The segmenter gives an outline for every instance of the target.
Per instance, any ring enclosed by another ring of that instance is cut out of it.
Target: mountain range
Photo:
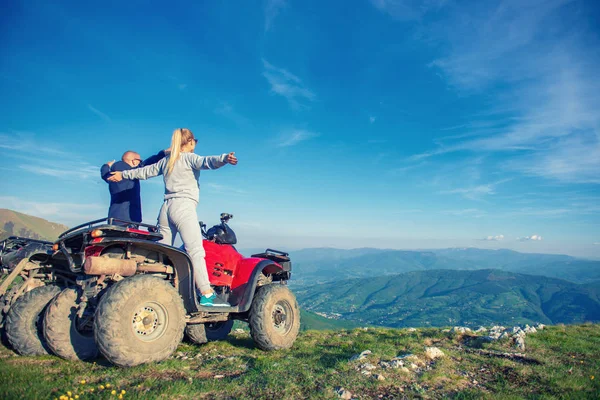
[[[293,279],[290,283],[295,287],[303,287],[309,285],[359,277],[370,278],[375,276],[394,275],[414,271],[423,271],[444,269],[459,270],[496,269],[505,271],[535,275],[540,275],[562,279],[577,283],[586,283],[600,280],[600,261],[581,259],[565,255],[522,253],[505,249],[493,250],[473,248],[459,248],[432,250],[395,250],[366,248],[348,250],[325,248],[299,250],[290,252],[293,268]]]

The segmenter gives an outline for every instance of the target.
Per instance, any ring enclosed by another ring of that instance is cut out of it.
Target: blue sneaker
[[[219,307],[230,307],[230,304],[222,300],[213,292],[212,294],[208,296],[204,295],[201,296],[200,301],[200,305],[202,306],[206,306],[210,307],[214,306]]]

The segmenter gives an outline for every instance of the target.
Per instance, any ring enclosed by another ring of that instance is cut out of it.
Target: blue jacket
[[[142,222],[142,215],[140,185],[139,180],[123,180],[120,182],[111,182],[107,180],[111,175],[111,172],[135,169],[123,161],[117,161],[110,167],[105,163],[101,168],[101,177],[108,183],[111,199],[108,213],[108,217],[123,220],[137,222]],[[166,156],[163,150],[158,153],[141,162],[137,168],[154,164]]]

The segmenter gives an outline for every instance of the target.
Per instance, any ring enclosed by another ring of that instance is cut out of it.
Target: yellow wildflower
[[[83,385],[86,384],[86,380],[81,380],[80,383],[81,384]]]
[[[593,375],[589,378],[592,380],[596,379],[595,378]]]
[[[125,390],[121,390],[121,394],[126,394],[126,391]]]
[[[68,391],[67,394],[68,397],[71,397],[72,396],[72,392],[70,391]]]
[[[75,399],[79,399],[79,395],[75,395],[74,397]]]
[[[110,382],[109,384],[108,382],[106,385],[106,388],[110,388],[111,386]]]
[[[123,395],[121,394],[119,394],[118,399],[123,399]]]
[[[99,388],[100,390],[104,390],[105,386],[104,388],[104,385],[100,385]]]
[[[94,392],[94,390],[96,389],[92,388],[91,387],[90,392]]]
[[[116,390],[112,390],[111,394],[114,395],[116,395],[117,391],[116,393]]]

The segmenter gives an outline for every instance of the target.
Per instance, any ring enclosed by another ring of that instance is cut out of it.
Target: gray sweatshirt
[[[158,162],[146,167],[128,170],[122,172],[123,179],[136,179],[145,180],[162,174],[165,185],[165,200],[172,198],[188,198],[198,202],[199,196],[199,184],[200,170],[205,169],[218,169],[226,164],[227,153],[219,156],[200,156],[194,153],[181,153],[170,174],[166,174],[167,170],[167,166],[170,156],[163,158]]]

